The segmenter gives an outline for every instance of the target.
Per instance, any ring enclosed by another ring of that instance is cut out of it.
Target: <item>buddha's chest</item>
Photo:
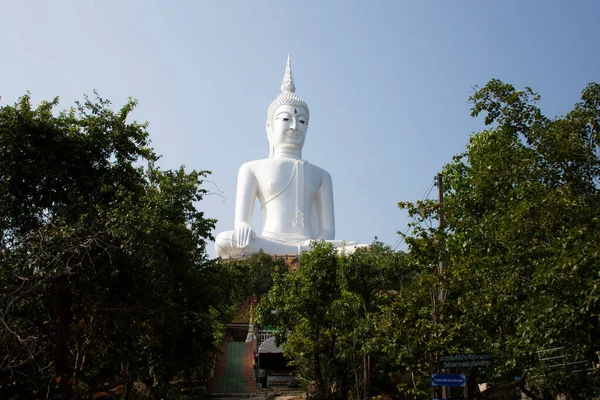
[[[302,208],[311,206],[321,182],[321,178],[316,174],[312,166],[305,162],[300,162],[290,161],[272,165],[271,168],[261,168],[257,171],[255,171],[261,199],[264,205],[271,202],[289,204],[297,204],[298,207]]]

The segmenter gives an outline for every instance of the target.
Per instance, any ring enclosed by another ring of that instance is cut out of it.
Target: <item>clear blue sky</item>
[[[12,104],[29,89],[35,102],[60,96],[62,109],[96,89],[119,108],[130,95],[140,101],[133,117],[148,123],[155,150],[164,156],[159,164],[164,168],[208,169],[227,199],[225,203],[217,196],[209,196],[198,205],[211,217],[219,219],[216,232],[232,229],[237,170],[244,161],[268,157],[268,146],[264,128],[268,104],[278,95],[287,54],[291,54],[297,92],[311,107],[311,121],[303,157],[329,171],[334,179],[337,238],[369,243],[375,235],[392,246],[397,240],[396,230],[405,230],[408,216],[397,208],[397,202],[420,200],[435,175],[452,156],[464,149],[470,134],[482,129],[483,121],[470,118],[468,99],[474,85],[483,86],[490,78],[499,78],[518,87],[529,86],[542,95],[541,105],[547,115],[563,114],[573,106],[588,81],[600,81],[600,1],[585,1],[323,1],[56,1],[4,1],[0,13],[0,93],[2,104]]]

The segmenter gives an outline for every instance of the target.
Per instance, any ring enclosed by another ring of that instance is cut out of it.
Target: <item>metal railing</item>
[[[258,332],[256,336],[257,342],[257,347],[259,347],[261,343],[270,338],[278,331],[276,330],[270,330],[258,329]]]

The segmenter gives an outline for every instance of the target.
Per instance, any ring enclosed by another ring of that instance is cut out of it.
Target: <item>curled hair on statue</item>
[[[268,109],[267,119],[268,123],[273,124],[275,111],[279,106],[284,105],[289,105],[297,107],[302,107],[306,110],[307,114],[307,121],[310,117],[310,114],[308,106],[306,102],[299,97],[293,93],[288,92],[284,92],[277,97],[271,104]]]

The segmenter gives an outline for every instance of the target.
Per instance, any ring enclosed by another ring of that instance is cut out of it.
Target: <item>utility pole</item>
[[[438,221],[438,226],[440,241],[440,254],[438,268],[438,274],[441,278],[446,270],[445,259],[445,244],[444,223],[443,200],[443,181],[442,174],[438,173],[434,178],[434,185],[437,186],[438,192],[438,204],[439,208]],[[436,287],[435,285],[432,289],[432,316],[433,324],[437,326],[438,320],[438,310],[436,302],[440,304],[444,302],[446,297],[446,293],[442,286]],[[439,369],[439,354],[436,350],[432,355],[430,372],[432,374],[440,372]],[[432,399],[438,398],[437,393],[437,387],[432,386],[431,391]],[[448,388],[442,386],[442,398],[448,398]]]
[[[443,198],[443,181],[442,174],[438,173],[436,176],[436,185],[438,190],[438,194],[439,214],[438,219],[440,234],[440,257],[438,269],[438,273],[440,276],[443,275],[446,269],[445,260],[445,246],[444,223]],[[438,299],[440,303],[444,302],[446,294],[444,290],[440,288],[438,296]]]
[[[438,221],[438,226],[440,237],[440,255],[438,267],[438,274],[441,278],[446,270],[445,259],[445,246],[444,223],[443,200],[443,178],[441,173],[438,173],[435,178],[435,186],[437,186],[438,192],[438,204],[439,208]],[[446,297],[446,293],[442,286],[438,287],[437,299],[439,304],[443,303]],[[435,373],[439,372],[438,368],[439,354],[437,351],[434,355],[434,363]],[[448,398],[448,388],[443,387],[441,388],[442,394],[442,398]],[[436,311],[434,305],[434,324],[437,320]],[[432,396],[436,397],[438,391],[432,389]],[[434,295],[434,302],[435,300],[435,293]]]

